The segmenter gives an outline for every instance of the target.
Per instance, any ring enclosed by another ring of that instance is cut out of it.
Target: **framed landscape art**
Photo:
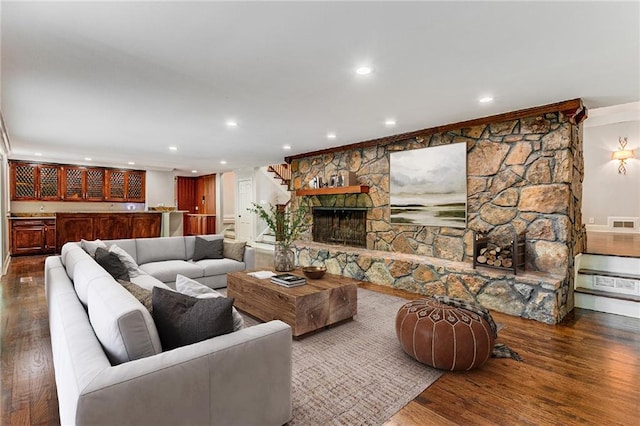
[[[390,153],[390,219],[392,224],[404,224],[462,228],[466,227],[466,204],[467,200],[466,181],[466,143],[458,143]]]

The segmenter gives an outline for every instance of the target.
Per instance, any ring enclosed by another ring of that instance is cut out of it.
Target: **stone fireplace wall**
[[[558,111],[437,132],[427,128],[422,135],[416,131],[408,139],[369,146],[356,146],[350,149],[295,159],[291,162],[294,188],[306,188],[312,178],[319,175],[327,177],[345,171],[355,172],[360,184],[370,186],[369,194],[354,194],[292,197],[293,207],[303,200],[315,206],[335,207],[348,206],[369,208],[367,216],[367,250],[415,255],[471,264],[473,252],[473,232],[481,232],[497,243],[508,243],[518,233],[526,236],[526,270],[561,277],[557,295],[554,317],[557,322],[573,308],[573,259],[576,254],[582,252],[585,238],[581,217],[581,202],[583,173],[582,126]],[[452,143],[465,143],[467,147],[467,229],[391,224],[389,218],[389,152],[436,146]],[[483,289],[467,289],[476,301]]]

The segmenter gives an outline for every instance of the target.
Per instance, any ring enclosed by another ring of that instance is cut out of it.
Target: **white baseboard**
[[[612,228],[606,225],[601,225],[587,224],[585,225],[587,232],[598,232],[619,233],[623,233],[627,234],[632,233],[636,233],[640,234],[640,228],[632,228],[628,229],[624,228]]]

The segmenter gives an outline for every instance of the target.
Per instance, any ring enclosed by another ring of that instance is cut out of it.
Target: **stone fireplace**
[[[313,229],[302,235],[296,249],[300,265],[325,264],[328,272],[424,295],[448,295],[478,302],[487,308],[548,323],[558,323],[573,307],[574,257],[583,250],[585,233],[581,217],[581,204],[583,168],[581,123],[587,115],[580,99],[576,99],[433,128],[290,157],[293,187],[297,190],[291,201],[294,208],[302,203],[331,210],[356,207],[365,210],[366,235],[364,245],[353,247],[343,241],[318,242],[315,235],[319,228],[333,228],[314,223]],[[389,156],[392,152],[417,149],[454,143],[465,143],[467,147],[467,221],[465,229],[457,228],[390,223]],[[518,272],[486,268],[473,268],[475,233],[481,233],[492,241],[510,241],[517,235],[524,235],[524,270]],[[308,183],[316,176],[330,176],[345,172],[355,172],[358,187],[334,188],[311,189]],[[305,220],[310,226],[313,220],[310,213]]]
[[[330,244],[337,244],[355,247],[366,247],[366,217],[367,209],[363,208],[343,208],[321,207],[313,207],[313,227],[312,236],[314,242]]]

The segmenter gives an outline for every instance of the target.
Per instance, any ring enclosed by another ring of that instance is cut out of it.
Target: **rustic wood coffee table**
[[[249,275],[246,270],[227,274],[227,296],[235,299],[234,306],[252,316],[264,321],[279,319],[292,327],[294,338],[305,334],[351,318],[357,313],[357,285],[359,281],[341,276],[326,274],[320,279],[314,280],[308,279],[305,285],[289,288],[271,283],[270,278],[259,279]],[[302,270],[295,270],[291,273],[302,276]]]

